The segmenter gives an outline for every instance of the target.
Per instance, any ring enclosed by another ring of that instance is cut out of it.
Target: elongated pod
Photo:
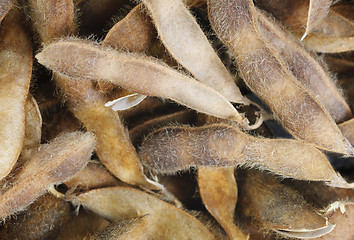
[[[174,58],[189,71],[192,73],[195,78],[203,82],[213,88],[230,101],[240,103],[244,103],[246,101],[227,70],[217,55],[201,29],[192,15],[181,0],[142,0],[149,10],[162,42]]]
[[[257,29],[253,3],[248,0],[225,0],[221,1],[209,0],[209,16],[212,26],[219,37],[234,53],[241,74],[244,80],[251,90],[261,98],[271,109],[281,124],[296,138],[303,140],[323,149],[348,155],[353,155],[353,148],[343,136],[333,120],[324,108],[303,85],[298,82],[285,66],[279,56],[270,48],[268,48],[266,43]]]
[[[72,176],[85,166],[90,158],[95,146],[95,137],[90,133],[86,133],[75,132],[71,133],[63,134],[61,136],[53,140],[51,143],[42,145],[39,150],[24,166],[19,173],[15,175],[11,182],[12,187],[1,194],[0,199],[0,218],[3,219],[10,215],[22,210],[30,204],[37,198],[42,195],[49,186],[69,180]]]
[[[338,177],[324,154],[315,148],[300,141],[287,139],[263,139],[250,136],[233,127],[226,124],[213,124],[201,127],[166,127],[157,130],[148,135],[141,146],[140,153],[143,164],[152,170],[159,173],[172,173],[195,166],[252,166],[271,171],[284,177],[288,177],[297,179],[317,181],[339,181]]]
[[[202,112],[222,118],[231,119],[243,124],[245,121],[231,104],[220,94],[211,88],[170,68],[154,59],[147,56],[128,54],[109,49],[104,49],[101,47],[82,40],[69,40],[51,44],[44,48],[42,52],[36,55],[39,62],[54,71],[76,78],[89,80],[94,79],[112,82],[125,88],[145,95],[162,97],[171,99],[186,106]]]
[[[323,65],[312,56],[301,46],[292,39],[290,35],[285,32],[276,22],[271,20],[271,18],[258,10],[255,11],[258,24],[259,30],[263,37],[285,61],[288,67],[297,79],[300,82],[307,87],[326,109],[334,120],[337,122],[342,122],[351,118],[352,114],[351,110],[331,78],[329,72],[327,72]]]

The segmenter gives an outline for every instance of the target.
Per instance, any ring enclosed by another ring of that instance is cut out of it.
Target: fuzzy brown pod
[[[149,134],[143,142],[139,152],[141,157],[142,163],[151,170],[158,173],[172,173],[192,167],[201,166],[244,166],[255,167],[264,170],[268,170],[283,177],[315,181],[328,181],[335,186],[346,185],[345,181],[336,173],[323,153],[317,149],[300,141],[288,139],[263,139],[250,136],[231,126],[226,124],[213,124],[200,127],[165,127],[157,130]]]
[[[62,41],[46,46],[36,57],[41,64],[54,71],[75,78],[89,80],[93,79],[112,82],[124,88],[149,96],[156,96],[173,100],[181,104],[201,112],[222,118],[234,120],[243,126],[247,127],[247,119],[243,118],[231,104],[222,95],[206,85],[182,74],[168,67],[155,59],[146,56],[123,53],[118,51],[100,47],[89,42],[75,39],[75,40]],[[183,92],[178,90],[183,88]]]
[[[270,43],[274,50],[286,61],[287,65],[298,81],[307,87],[326,109],[334,120],[338,123],[349,119],[353,116],[351,111],[340,91],[332,79],[329,72],[326,70],[321,62],[308,52],[300,45],[288,34],[281,28],[280,24],[274,21],[269,17],[257,10],[254,11],[257,19],[259,30],[265,40]]]
[[[237,218],[243,228],[246,232],[269,231],[275,231],[282,236],[298,238],[311,238],[311,235],[316,236],[320,236],[332,231],[334,226],[328,223],[326,219],[318,213],[319,209],[315,209],[311,204],[307,203],[301,195],[297,192],[283,184],[273,175],[254,170],[248,171],[243,170],[238,172],[237,179],[239,186],[239,198],[237,206]]]
[[[217,91],[230,101],[240,103],[249,103],[242,95],[231,76],[217,55],[195,19],[181,0],[143,0],[144,5],[148,8],[159,35],[162,42],[171,55],[197,79],[211,87]]]
[[[220,224],[226,232],[229,238],[230,239],[247,240],[249,236],[241,231],[234,223],[234,214],[237,201],[237,186],[236,181],[234,175],[234,168],[232,167],[227,168],[207,167],[200,166],[198,169],[198,182],[199,190],[203,203],[207,209],[210,213]]]
[[[112,174],[121,180],[128,183],[141,186],[152,189],[160,189],[161,186],[150,180],[143,174],[143,170],[137,153],[129,138],[128,134],[118,115],[110,109],[104,106],[105,100],[104,96],[95,90],[92,82],[70,79],[65,76],[59,76],[56,81],[61,88],[63,92],[68,99],[69,108],[74,114],[84,125],[87,130],[95,133],[97,141],[97,147],[96,152],[100,160]]]
[[[279,122],[295,137],[312,144],[317,147],[326,150],[341,153],[349,156],[354,154],[354,149],[344,137],[329,114],[317,100],[292,74],[286,67],[281,58],[276,52],[269,48],[257,29],[253,2],[246,0],[230,0],[224,1],[208,0],[209,19],[214,30],[222,41],[233,51],[242,77],[251,90],[267,104],[273,112]]]
[[[4,240],[19,239],[54,239],[59,233],[62,226],[71,219],[72,215],[71,207],[69,203],[50,194],[45,194],[38,199],[33,203],[23,212],[17,215],[16,218],[12,218],[5,222],[3,226],[0,227],[0,238]]]
[[[1,84],[0,89],[0,100],[1,104],[0,113],[0,137],[1,141],[0,150],[0,179],[6,177],[15,164],[21,152],[25,131],[25,105],[32,73],[32,65],[33,61],[31,40],[27,34],[22,23],[23,19],[21,11],[14,7],[7,15],[2,24],[3,24],[0,36],[0,80]]]
[[[344,136],[348,139],[350,143],[354,146],[354,118],[350,120],[349,120],[338,125]]]
[[[145,236],[156,239],[215,239],[206,227],[193,217],[184,211],[164,202],[153,196],[135,189],[122,187],[112,187],[110,188],[103,188],[94,190],[78,195],[68,195],[67,198],[74,204],[83,206],[103,217],[111,221],[119,221],[130,218],[139,217],[147,218],[148,220],[142,223],[147,227],[143,227],[143,231],[138,229],[136,233]]]
[[[136,152],[130,141],[123,125],[118,116],[112,111],[104,106],[106,100],[103,95],[96,91],[92,82],[75,80],[59,74],[54,74],[54,78],[62,93],[66,99],[70,110],[84,125],[86,129],[95,133],[97,138],[97,154],[101,161],[112,173],[123,181],[153,189],[160,189],[161,186],[146,178],[144,174]],[[70,8],[58,8],[58,6],[66,6],[68,1],[62,0],[63,3],[46,1],[41,3],[37,1],[31,3],[33,9],[40,10],[37,12],[30,12],[35,24],[35,26],[43,42],[48,43],[52,42],[57,36],[65,36],[74,32],[74,10],[71,2]],[[45,16],[52,14],[52,8],[62,13],[60,14],[55,14],[51,17],[57,19],[56,22],[65,23],[64,27],[51,29],[50,19]],[[44,9],[40,8],[44,3]]]
[[[38,151],[23,167],[12,179],[8,180],[9,189],[5,190],[0,197],[0,218],[4,219],[9,216],[25,209],[30,204],[45,192],[46,189],[55,184],[60,183],[69,179],[86,165],[95,147],[95,139],[93,135],[89,133],[72,132],[74,133],[63,134],[49,143],[41,145]]]

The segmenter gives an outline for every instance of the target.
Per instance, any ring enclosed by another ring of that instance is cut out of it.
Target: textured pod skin
[[[171,99],[181,104],[201,112],[222,118],[234,120],[243,125],[247,125],[246,121],[236,110],[221,94],[209,87],[168,67],[155,59],[146,56],[129,54],[124,53],[114,50],[100,47],[86,41],[74,39],[74,40],[63,41],[51,44],[44,48],[42,52],[36,55],[39,62],[54,71],[68,76],[74,78],[85,80],[91,80],[93,79],[112,82],[126,89],[137,92],[144,95],[161,97]]]
[[[302,84],[298,83],[292,74],[287,70],[279,56],[270,48],[268,48],[257,29],[254,14],[254,9],[253,2],[246,0],[226,0],[222,1],[210,0],[208,2],[209,16],[211,24],[218,36],[234,53],[241,74],[244,80],[251,90],[261,98],[271,109],[281,124],[295,137],[310,143],[319,148],[348,155],[353,155],[353,148],[343,136],[333,120],[324,108]]]
[[[349,107],[338,88],[334,83],[329,73],[321,62],[308,52],[301,46],[292,39],[292,37],[283,30],[278,23],[271,19],[271,17],[257,10],[255,10],[259,31],[267,42],[271,44],[272,48],[285,60],[289,69],[293,73],[297,80],[307,87],[312,93],[316,97],[329,113],[336,123],[340,123],[353,117],[352,113]]]
[[[75,132],[64,134],[55,139],[49,144],[43,144],[35,155],[26,163],[18,174],[16,174],[10,183],[11,188],[2,193],[0,197],[0,218],[5,219],[6,217],[24,209],[35,200],[44,193],[47,188],[54,185],[68,180],[76,173],[85,166],[90,158],[95,146],[95,137],[90,133],[84,133]]]
[[[320,151],[313,147],[296,140],[284,139],[264,139],[252,137],[229,125],[225,124],[213,124],[200,127],[167,127],[156,130],[147,136],[140,149],[140,153],[143,164],[150,169],[158,173],[172,173],[192,167],[201,166],[239,166],[241,165],[255,167],[268,170],[285,177],[289,177],[298,179],[318,181],[337,181],[338,177],[325,156]]]

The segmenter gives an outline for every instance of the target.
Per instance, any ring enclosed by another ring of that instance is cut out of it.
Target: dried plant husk
[[[308,52],[280,27],[280,25],[264,14],[256,10],[255,12],[258,24],[259,30],[263,37],[272,47],[286,62],[287,66],[295,76],[297,80],[307,87],[326,109],[334,120],[338,123],[352,118],[352,113],[344,98],[332,79],[329,72],[325,68],[322,63],[318,61],[315,57]]]
[[[311,204],[308,204],[300,194],[289,187],[283,184],[273,175],[254,170],[243,170],[238,172],[237,179],[239,190],[239,198],[236,209],[237,213],[237,219],[246,232],[275,230],[279,234],[287,236],[287,234],[299,235],[303,234],[305,236],[311,233],[317,233],[321,230],[323,235],[334,229],[332,225],[327,223],[327,219],[318,213],[319,209],[314,208]]]
[[[143,142],[140,151],[142,163],[151,170],[158,173],[171,173],[197,166],[248,166],[268,170],[283,177],[316,181],[329,181],[335,184],[346,184],[336,173],[323,153],[317,149],[309,145],[299,141],[290,139],[265,139],[253,137],[242,132],[238,129],[226,124],[213,124],[200,127],[165,127],[157,130],[149,134]]]
[[[286,67],[281,58],[275,51],[268,47],[266,43],[257,29],[253,2],[246,0],[231,0],[219,2],[213,0],[209,0],[208,5],[209,17],[212,27],[219,37],[234,53],[242,78],[251,90],[267,104],[273,112],[279,122],[296,138],[307,142],[319,148],[330,151],[341,153],[348,156],[353,155],[354,151],[349,142],[345,139],[329,114],[311,93],[300,83],[297,80]]]
[[[62,226],[71,219],[72,215],[71,207],[69,203],[50,194],[45,194],[38,199],[33,203],[23,212],[5,222],[5,224],[1,227],[0,234],[1,239],[7,240],[16,239],[54,239],[59,233]]]
[[[21,152],[25,131],[25,106],[32,73],[32,65],[33,61],[31,40],[25,30],[23,23],[23,18],[21,10],[13,7],[4,20],[0,36],[0,83],[1,81],[0,94],[1,107],[0,110],[0,127],[1,125],[0,136],[1,141],[0,150],[0,180],[7,176],[15,164]]]
[[[110,109],[104,106],[105,100],[104,96],[95,89],[92,82],[80,80],[70,79],[64,75],[57,78],[57,82],[68,99],[68,104],[69,108],[74,114],[83,124],[87,130],[95,133],[97,140],[97,147],[96,152],[100,160],[111,173],[122,181],[132,184],[154,189],[160,189],[161,186],[146,178],[143,173],[143,169],[136,151],[130,140],[125,127],[116,113]]]
[[[78,195],[68,195],[67,198],[74,204],[81,205],[88,209],[111,221],[118,221],[136,217],[140,217],[145,216],[141,219],[147,218],[149,220],[142,222],[149,227],[143,227],[142,233],[138,229],[137,234],[141,233],[146,236],[156,239],[214,239],[214,236],[210,233],[208,229],[192,216],[182,210],[162,201],[151,195],[135,189],[122,187],[113,187],[109,188],[103,188],[94,190]]]
[[[63,134],[49,143],[41,145],[38,151],[8,183],[10,187],[1,194],[0,199],[0,218],[4,219],[9,216],[24,209],[44,193],[47,188],[61,182],[66,181],[86,165],[95,147],[95,139],[93,135],[89,133],[72,132],[74,133]]]
[[[198,182],[199,190],[203,203],[212,216],[217,220],[226,232],[229,238],[232,239],[247,240],[249,236],[241,231],[234,223],[234,215],[237,199],[237,186],[236,181],[234,175],[234,167],[225,168],[209,167],[202,167],[198,167]]]
[[[244,99],[240,91],[229,73],[217,55],[198,24],[195,19],[183,3],[182,0],[143,0],[144,5],[148,8],[159,35],[162,42],[171,55],[197,79],[213,88],[221,94],[227,99],[232,102],[243,103],[247,103],[247,99]]]
[[[93,82],[89,82],[72,79],[59,74],[54,74],[54,78],[62,93],[66,99],[69,108],[76,118],[80,120],[88,131],[94,132],[97,138],[97,148],[96,152],[100,160],[112,173],[123,181],[153,189],[160,189],[161,186],[146,178],[144,174],[136,152],[129,139],[124,127],[117,114],[103,106],[106,101],[103,95],[96,91]],[[63,3],[57,2],[45,2],[45,8],[41,9],[42,5],[37,1],[33,1],[32,8],[41,10],[38,13],[32,12],[32,18],[37,25],[35,26],[43,42],[48,43],[52,42],[57,36],[66,36],[74,32],[74,16],[73,1],[70,8],[57,8],[58,5],[65,6],[69,4],[67,0],[62,0]],[[52,17],[57,19],[58,22],[63,23],[64,27],[58,28],[50,29],[51,22],[45,22],[53,19],[45,17],[51,13],[52,9],[63,10],[60,15],[53,15]]]
[[[96,188],[115,186],[119,185],[120,186],[125,185],[117,179],[106,170],[103,165],[98,162],[90,161],[87,166],[82,169],[72,178],[68,181],[63,183],[69,188],[69,191],[77,191],[88,190]]]
[[[112,82],[125,88],[139,93],[145,95],[172,99],[177,102],[198,111],[219,117],[234,120],[246,127],[248,123],[227,100],[222,95],[206,85],[197,81],[170,68],[155,59],[146,56],[123,53],[115,50],[105,49],[86,41],[76,40],[61,41],[47,46],[36,56],[39,62],[54,71],[71,77],[88,80],[94,79]],[[183,92],[178,90],[183,88]]]

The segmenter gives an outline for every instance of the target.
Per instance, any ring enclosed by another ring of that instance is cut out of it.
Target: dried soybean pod
[[[23,19],[21,9],[13,8],[7,15],[3,22],[2,31],[0,35],[0,80],[1,84],[0,89],[0,100],[1,104],[0,113],[0,164],[0,179],[3,179],[11,170],[19,156],[21,151],[25,132],[25,107],[32,71],[32,47],[31,40],[27,34],[22,23]]]
[[[14,4],[14,0],[1,0],[0,3],[0,23],[6,15],[13,6]]]
[[[237,188],[236,181],[234,175],[234,167],[225,168],[209,167],[198,167],[198,180],[199,190],[203,203],[207,209],[221,225],[228,235],[229,239],[247,240],[248,236],[239,229],[234,223],[234,215],[237,199]]]
[[[273,175],[254,170],[245,170],[238,172],[237,178],[239,189],[239,198],[237,206],[237,218],[243,227],[250,229],[249,223],[256,229],[269,230],[276,230],[280,235],[292,234],[305,235],[310,232],[326,234],[333,229],[333,225],[327,223],[326,218],[322,216],[318,213],[318,209],[307,203],[301,195],[297,192],[283,184]]]
[[[247,0],[227,0],[221,1],[209,0],[208,4],[210,21],[212,26],[219,37],[234,53],[242,77],[251,90],[261,98],[271,109],[279,121],[294,137],[307,142],[319,148],[330,151],[341,153],[349,156],[354,154],[353,148],[343,136],[333,120],[325,109],[305,87],[296,80],[296,79],[285,66],[279,56],[270,48],[268,48],[257,29],[254,17],[254,7],[252,2]]]
[[[323,20],[326,16],[332,3],[332,0],[310,0],[310,3],[308,13],[307,23],[306,30],[304,34],[301,38],[301,41]]]
[[[19,239],[54,239],[58,234],[62,225],[69,221],[72,213],[70,204],[62,199],[59,199],[50,194],[45,194],[27,208],[27,210],[19,214],[14,218],[9,219],[5,224],[3,229],[0,233],[0,238],[4,240]]]
[[[133,188],[117,187],[112,187],[93,190],[76,196],[74,195],[68,195],[66,199],[70,200],[73,204],[79,204],[105,218],[110,221],[118,221],[130,218],[144,216],[150,220],[145,223],[149,226],[146,230],[145,234],[148,236],[157,236],[152,239],[215,239],[208,229],[192,216],[184,211],[169,204],[153,196]]]
[[[69,34],[73,34],[75,29],[74,22],[74,5],[72,0],[29,0],[27,4],[29,11],[28,13],[33,21],[34,26],[38,33],[41,40],[45,43],[51,42],[53,40]]]
[[[69,108],[74,114],[84,125],[87,130],[95,133],[97,141],[97,147],[96,152],[100,160],[112,174],[121,180],[130,184],[137,185],[152,189],[161,189],[160,185],[146,178],[143,173],[143,169],[138,155],[129,138],[129,136],[123,124],[117,114],[110,109],[104,106],[105,97],[94,89],[92,82],[74,79],[70,79],[66,76],[60,75],[56,80],[57,84],[61,87],[63,94],[69,99],[68,104]]]
[[[140,151],[141,159],[144,165],[153,171],[159,173],[171,173],[197,166],[239,166],[243,165],[268,170],[284,177],[303,180],[322,181],[330,181],[334,184],[346,184],[336,173],[323,153],[314,147],[296,140],[286,139],[263,139],[250,136],[231,126],[226,124],[214,124],[201,127],[165,127],[157,130],[148,135],[142,144]]]
[[[68,77],[56,74],[54,76],[56,83],[60,88],[63,94],[67,99],[69,108],[73,113],[84,125],[89,131],[94,132],[97,137],[97,148],[96,153],[101,161],[114,175],[122,180],[131,184],[136,184],[153,189],[161,189],[160,185],[146,178],[143,172],[142,167],[135,149],[132,145],[122,123],[117,115],[112,111],[104,106],[106,100],[100,93],[96,92],[92,82],[69,79]],[[58,18],[58,22],[69,22],[64,25],[69,27],[48,30],[49,26],[45,25],[41,27],[36,26],[38,31],[44,42],[48,43],[54,40],[55,36],[65,36],[75,31],[74,28],[73,8],[64,8],[61,15],[53,15]],[[66,0],[62,0],[62,5],[58,2],[46,2],[47,7],[41,10],[38,14],[33,16],[34,22],[41,22],[41,19],[48,20],[45,16],[50,9],[57,9],[57,4],[66,6]],[[42,31],[47,34],[41,34]]]
[[[131,52],[141,53],[146,51],[151,44],[153,39],[155,36],[155,29],[153,25],[149,16],[144,12],[144,8],[143,4],[139,4],[131,10],[127,16],[117,23],[110,29],[102,43],[104,45],[119,49],[127,50]],[[107,92],[112,90],[112,89],[117,86],[112,83],[100,82],[99,80],[98,84],[102,91]]]
[[[78,172],[75,176],[68,181],[64,182],[64,183],[71,191],[90,190],[90,189],[106,187],[111,186],[122,185],[124,184],[111,175],[104,166],[98,163],[89,162],[89,164]]]
[[[86,165],[94,149],[95,143],[95,139],[93,135],[89,133],[72,132],[74,133],[64,134],[52,141],[51,143],[42,145],[37,153],[24,166],[19,173],[14,176],[11,183],[12,187],[0,195],[0,218],[4,219],[8,216],[25,209],[30,204],[37,198],[44,193],[47,188],[55,184],[60,183],[69,179],[82,168]]]
[[[318,61],[310,55],[307,51],[294,41],[291,38],[284,30],[268,17],[259,11],[255,10],[256,17],[258,22],[259,29],[264,39],[271,44],[273,48],[286,62],[288,67],[294,75],[301,83],[307,87],[326,109],[335,121],[336,122],[342,122],[349,119],[353,116],[351,110],[331,78],[330,75]]]
[[[54,71],[76,78],[89,80],[93,79],[113,82],[122,87],[139,93],[145,95],[172,99],[177,102],[198,111],[222,118],[234,120],[243,125],[247,125],[247,119],[244,119],[236,110],[222,95],[211,88],[166,66],[155,59],[146,56],[122,53],[114,50],[106,49],[82,40],[68,40],[51,44],[44,48],[42,52],[36,55],[39,62]]]
[[[150,12],[153,20],[162,42],[171,55],[197,79],[213,88],[221,94],[227,99],[232,102],[243,103],[249,103],[242,95],[229,73],[215,52],[194,18],[181,0],[143,0],[142,2],[146,5]]]
[[[350,143],[354,146],[354,118],[350,120],[349,120],[338,125],[344,136],[348,139]]]

